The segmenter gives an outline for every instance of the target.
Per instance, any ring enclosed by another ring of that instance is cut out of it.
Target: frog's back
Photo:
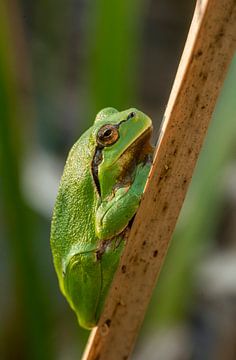
[[[63,281],[62,277],[68,262],[73,255],[82,251],[89,251],[95,247],[96,239],[94,224],[94,211],[98,200],[98,196],[94,185],[91,166],[90,166],[93,156],[93,150],[94,148],[89,140],[89,129],[75,144],[72,148],[68,156],[61,181],[53,215],[51,234],[51,244],[54,260],[55,267],[59,278],[61,288],[64,293]]]

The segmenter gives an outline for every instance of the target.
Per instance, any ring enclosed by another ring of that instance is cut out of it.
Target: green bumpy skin
[[[65,165],[54,210],[51,228],[51,248],[61,291],[67,299],[71,307],[75,312],[81,326],[88,329],[96,326],[104,304],[105,299],[121,256],[130,223],[138,208],[151,165],[152,148],[149,143],[152,130],[152,124],[150,118],[135,108],[120,112],[112,108],[106,108],[99,112],[92,127],[87,130],[72,147]]]

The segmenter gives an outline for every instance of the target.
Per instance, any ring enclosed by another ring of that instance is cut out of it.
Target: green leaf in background
[[[118,1],[114,0],[109,1],[103,0],[93,2],[91,21],[89,28],[88,40],[90,51],[90,59],[88,65],[87,74],[89,81],[89,113],[94,114],[103,108],[109,106],[115,107],[119,110],[125,109],[135,105],[135,99],[137,92],[137,86],[136,81],[137,77],[138,53],[141,30],[142,19],[143,19],[142,9],[143,2],[139,0]]]

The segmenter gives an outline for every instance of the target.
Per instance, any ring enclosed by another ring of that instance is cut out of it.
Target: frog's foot
[[[99,261],[101,260],[103,255],[107,248],[112,242],[114,238],[110,238],[112,239],[102,240],[100,243],[96,251],[95,252],[96,256],[96,260]]]
[[[96,257],[97,261],[101,260],[102,257],[105,252],[114,251],[118,248],[120,247],[121,243],[126,241],[128,237],[130,230],[130,228],[129,223],[128,225],[120,234],[115,236],[115,237],[105,240],[102,240],[99,245],[96,251]]]

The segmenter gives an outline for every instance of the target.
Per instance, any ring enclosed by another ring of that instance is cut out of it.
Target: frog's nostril
[[[135,117],[136,113],[134,112],[132,112],[128,115],[127,120],[128,120],[134,117]]]

